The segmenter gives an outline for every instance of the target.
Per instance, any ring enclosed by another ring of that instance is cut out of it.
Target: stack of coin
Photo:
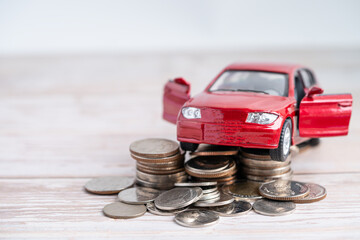
[[[130,145],[130,150],[132,158],[136,160],[136,183],[141,186],[159,189],[170,189],[174,187],[174,183],[186,181],[188,177],[184,169],[184,154],[181,153],[177,142],[165,139],[152,138],[150,139],[145,139],[134,142]]]
[[[216,181],[219,184],[229,184],[233,183],[236,179],[237,167],[236,161],[235,161],[233,156],[226,156],[197,156],[193,158],[186,162],[185,167],[186,172],[190,175],[193,181],[206,182]]]
[[[283,162],[276,161],[272,160],[270,156],[268,151],[264,150],[243,149],[240,156],[239,161],[241,165],[240,169],[240,173],[243,178],[250,180],[262,182],[266,182],[278,179],[292,179],[293,172],[291,169],[291,155]]]

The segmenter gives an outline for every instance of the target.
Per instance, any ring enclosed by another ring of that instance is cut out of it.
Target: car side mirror
[[[174,81],[173,82],[177,84],[182,90],[183,91],[188,94],[190,93],[191,87],[190,83],[185,80],[186,79],[180,78],[176,78],[172,80]]]
[[[322,88],[314,86],[315,87],[312,87],[309,91],[307,95],[307,97],[311,98],[315,95],[318,94],[322,94],[324,91]]]

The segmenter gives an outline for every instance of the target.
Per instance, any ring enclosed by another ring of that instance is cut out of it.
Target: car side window
[[[315,82],[314,78],[312,74],[309,70],[305,69],[301,69],[300,72],[301,77],[303,81],[304,86],[309,89],[311,86],[315,84]]]
[[[301,100],[303,99],[305,95],[304,86],[303,82],[301,78],[300,73],[301,72],[297,71],[294,76],[295,85],[294,94],[295,100],[296,98],[297,105],[299,108]]]

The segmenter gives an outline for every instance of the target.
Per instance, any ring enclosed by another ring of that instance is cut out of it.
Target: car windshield
[[[221,74],[220,76],[210,88],[209,90],[210,92],[221,91],[236,91],[255,92],[272,95],[279,96],[288,96],[288,75],[283,73],[268,72],[256,71],[228,70]]]

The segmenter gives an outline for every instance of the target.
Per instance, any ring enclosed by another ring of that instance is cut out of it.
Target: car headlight
[[[200,109],[192,107],[186,107],[182,108],[182,114],[185,118],[190,119],[200,119],[201,117],[201,113]]]
[[[278,115],[277,114],[267,113],[258,112],[254,112],[252,113],[248,113],[246,121],[248,123],[265,124],[270,124],[274,122],[278,117]]]

